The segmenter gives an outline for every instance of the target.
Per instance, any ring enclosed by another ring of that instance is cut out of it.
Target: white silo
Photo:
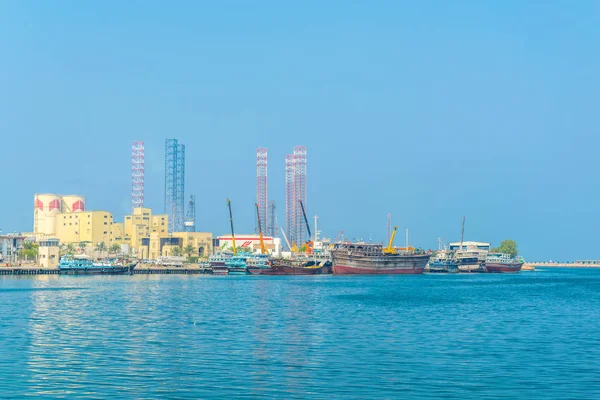
[[[41,235],[48,237],[50,236],[54,236],[56,232],[55,229],[56,214],[61,213],[62,211],[62,200],[60,195],[50,194],[35,194],[34,199],[34,232],[36,236]]]
[[[85,211],[86,199],[84,196],[72,195],[62,195],[63,207],[63,212],[81,212]]]

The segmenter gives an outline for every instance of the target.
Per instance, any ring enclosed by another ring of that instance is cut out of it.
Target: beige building
[[[143,247],[148,245],[151,234],[154,233],[165,236],[168,232],[168,217],[166,214],[156,215],[152,215],[152,210],[149,208],[135,208],[132,214],[125,216],[124,223],[113,224],[114,237],[116,242],[129,245],[131,250],[141,258],[148,258],[143,253]]]
[[[189,255],[195,257],[208,257],[212,252],[212,233],[208,232],[177,232],[170,234],[165,233],[153,232],[148,240],[144,240],[144,243],[138,255],[141,259],[155,259],[166,256],[173,256],[174,248],[179,247],[183,250],[190,244],[193,250]],[[184,257],[188,255],[184,253]]]
[[[59,243],[58,239],[47,239],[39,242],[38,255],[40,266],[43,268],[56,268],[59,263]]]
[[[104,242],[108,246],[114,243],[113,232],[113,218],[112,214],[106,211],[93,211],[89,212],[76,212],[60,213],[55,215],[55,233],[54,237],[58,238],[60,242],[66,244],[71,243],[88,242],[94,245],[100,242]]]

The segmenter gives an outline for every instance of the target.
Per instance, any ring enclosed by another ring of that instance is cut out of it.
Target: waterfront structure
[[[486,251],[490,251],[491,243],[483,242],[465,241],[463,242],[455,242],[449,244],[449,250],[452,251],[461,250],[476,249]],[[461,247],[462,244],[462,249]]]
[[[270,223],[268,216],[269,215],[268,204],[268,152],[266,148],[258,148],[256,154],[257,176],[257,201],[260,224],[264,232],[269,232]],[[256,232],[258,232],[258,221],[256,227]]]
[[[160,257],[168,257],[174,255],[175,248],[179,248],[184,251],[183,255],[186,256],[185,250],[189,245],[193,250],[189,255],[193,257],[208,257],[212,252],[212,233],[208,232],[176,232],[170,233],[152,232],[149,237],[142,240],[142,245],[138,252],[138,258],[145,259],[157,259]]]
[[[85,196],[73,195],[47,194],[34,194],[34,223],[33,232],[37,240],[56,237],[56,216],[61,213],[75,213],[84,212],[86,208],[86,200]]]
[[[144,207],[144,174],[145,170],[144,161],[144,142],[137,141],[132,143],[132,189],[131,206],[132,212],[135,208]]]
[[[38,252],[38,257],[40,266],[44,268],[55,268],[58,266],[60,257],[59,252],[59,239],[48,239],[37,242],[39,243]]]
[[[166,139],[165,144],[165,212],[169,217],[169,232],[179,232],[184,231],[184,205],[185,201],[184,197],[185,189],[184,183],[185,181],[185,146],[178,143],[177,139]]]
[[[261,252],[260,241],[260,235],[252,234],[235,234],[235,244],[238,251],[243,252]],[[263,236],[263,242],[268,253],[280,255],[281,251],[281,240],[282,239],[270,236]],[[231,235],[217,236],[217,245],[221,251],[233,251],[233,243]]]
[[[307,192],[306,180],[307,170],[306,148],[303,146],[295,146],[293,154],[286,155],[285,162],[286,196],[286,225],[287,235],[291,243],[300,244],[310,240],[303,217],[300,202],[302,202],[306,208]]]

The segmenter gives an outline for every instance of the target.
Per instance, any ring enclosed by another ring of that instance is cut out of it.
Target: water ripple
[[[408,277],[232,277],[221,279],[198,276],[62,277],[0,277],[2,356],[0,363],[0,397],[93,398],[103,397],[152,398],[437,398],[459,399],[488,397],[527,398],[598,398],[600,369],[600,270],[556,270],[515,275],[456,275]]]

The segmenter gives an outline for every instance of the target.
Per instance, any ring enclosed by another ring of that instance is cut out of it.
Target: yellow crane
[[[261,250],[261,254],[266,254],[266,248],[264,244],[263,235],[262,231],[260,215],[259,206],[256,202],[255,204],[257,212],[258,225],[259,233],[260,244]]]
[[[229,207],[230,222],[232,238],[233,251],[235,256],[237,256],[237,250],[235,242],[234,230],[232,214],[231,205],[230,199],[227,199],[228,209]]]
[[[394,240],[398,227],[396,226],[394,226],[394,228],[390,238],[390,240],[387,247],[383,249],[383,252],[386,254],[396,254],[396,250],[393,248],[393,244]]]

